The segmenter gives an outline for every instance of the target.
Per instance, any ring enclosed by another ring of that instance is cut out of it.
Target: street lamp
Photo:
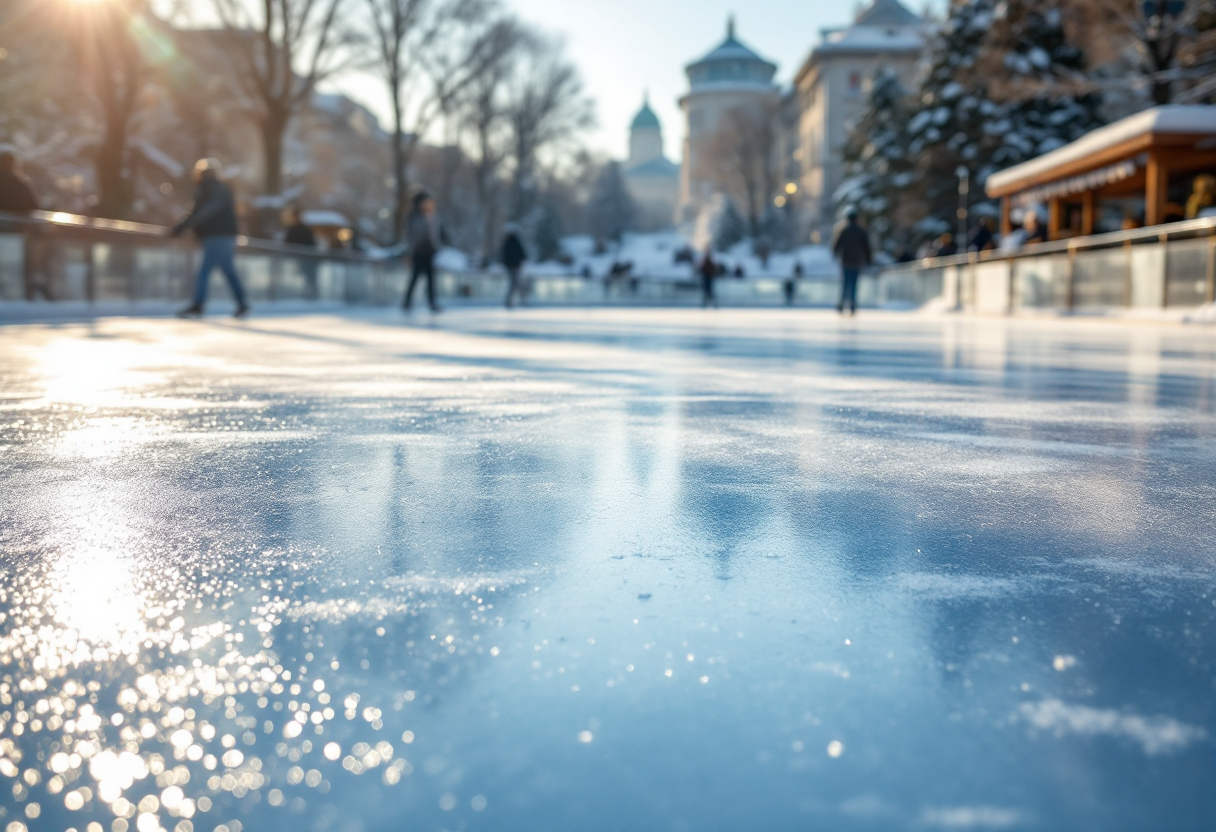
[[[957,212],[957,238],[956,243],[960,251],[965,250],[969,208],[968,203],[970,171],[967,167],[960,165],[956,170],[958,182],[959,206]]]

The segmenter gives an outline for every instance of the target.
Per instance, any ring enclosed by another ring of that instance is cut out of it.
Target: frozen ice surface
[[[142,319],[0,329],[0,824],[8,831],[507,830],[1210,830],[1216,827],[1216,346],[1203,329],[1139,324],[961,319],[872,314],[850,321],[807,311],[479,310],[405,323],[388,313],[187,322]]]

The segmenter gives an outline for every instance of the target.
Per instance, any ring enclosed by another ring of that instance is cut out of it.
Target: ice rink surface
[[[0,327],[0,821],[6,832],[537,830],[1213,830],[1216,817],[1216,334],[1203,328],[1082,321],[1017,321],[868,314],[851,321],[809,311],[482,310],[404,321],[391,313],[190,322],[125,319]]]

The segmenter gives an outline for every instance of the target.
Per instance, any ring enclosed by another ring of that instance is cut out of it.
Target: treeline
[[[1053,150],[1106,123],[1156,104],[1216,102],[1216,2],[1201,0],[951,0],[943,19],[933,24],[917,78],[905,79],[883,69],[874,77],[864,113],[855,124],[846,152],[847,179],[836,195],[839,207],[855,206],[878,238],[893,252],[954,229],[959,203],[959,175],[968,179],[973,207],[995,214],[995,206],[984,202],[983,185],[990,174]]]
[[[363,233],[388,243],[400,241],[412,190],[424,184],[436,195],[454,243],[471,252],[488,252],[506,220],[525,221],[546,243],[559,238],[567,225],[582,226],[585,205],[603,166],[578,147],[577,138],[594,120],[593,104],[559,42],[507,13],[493,0],[204,0],[191,3],[149,0],[9,0],[0,9],[0,142],[14,145],[50,206],[112,218],[167,222],[188,198],[188,164],[204,155],[220,157],[243,188],[252,233],[271,235],[286,201],[346,212]],[[391,122],[378,131],[368,110],[342,96],[318,91],[338,77],[379,85],[391,106]]]

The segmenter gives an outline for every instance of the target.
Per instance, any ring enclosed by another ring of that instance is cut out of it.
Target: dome
[[[728,21],[727,38],[716,48],[699,60],[687,66],[686,71],[693,87],[708,83],[740,83],[770,86],[777,69],[775,64],[764,59],[736,38],[734,22],[733,17]]]
[[[631,124],[631,129],[635,130],[642,129],[662,129],[658,117],[650,107],[647,99],[634,118]]]

